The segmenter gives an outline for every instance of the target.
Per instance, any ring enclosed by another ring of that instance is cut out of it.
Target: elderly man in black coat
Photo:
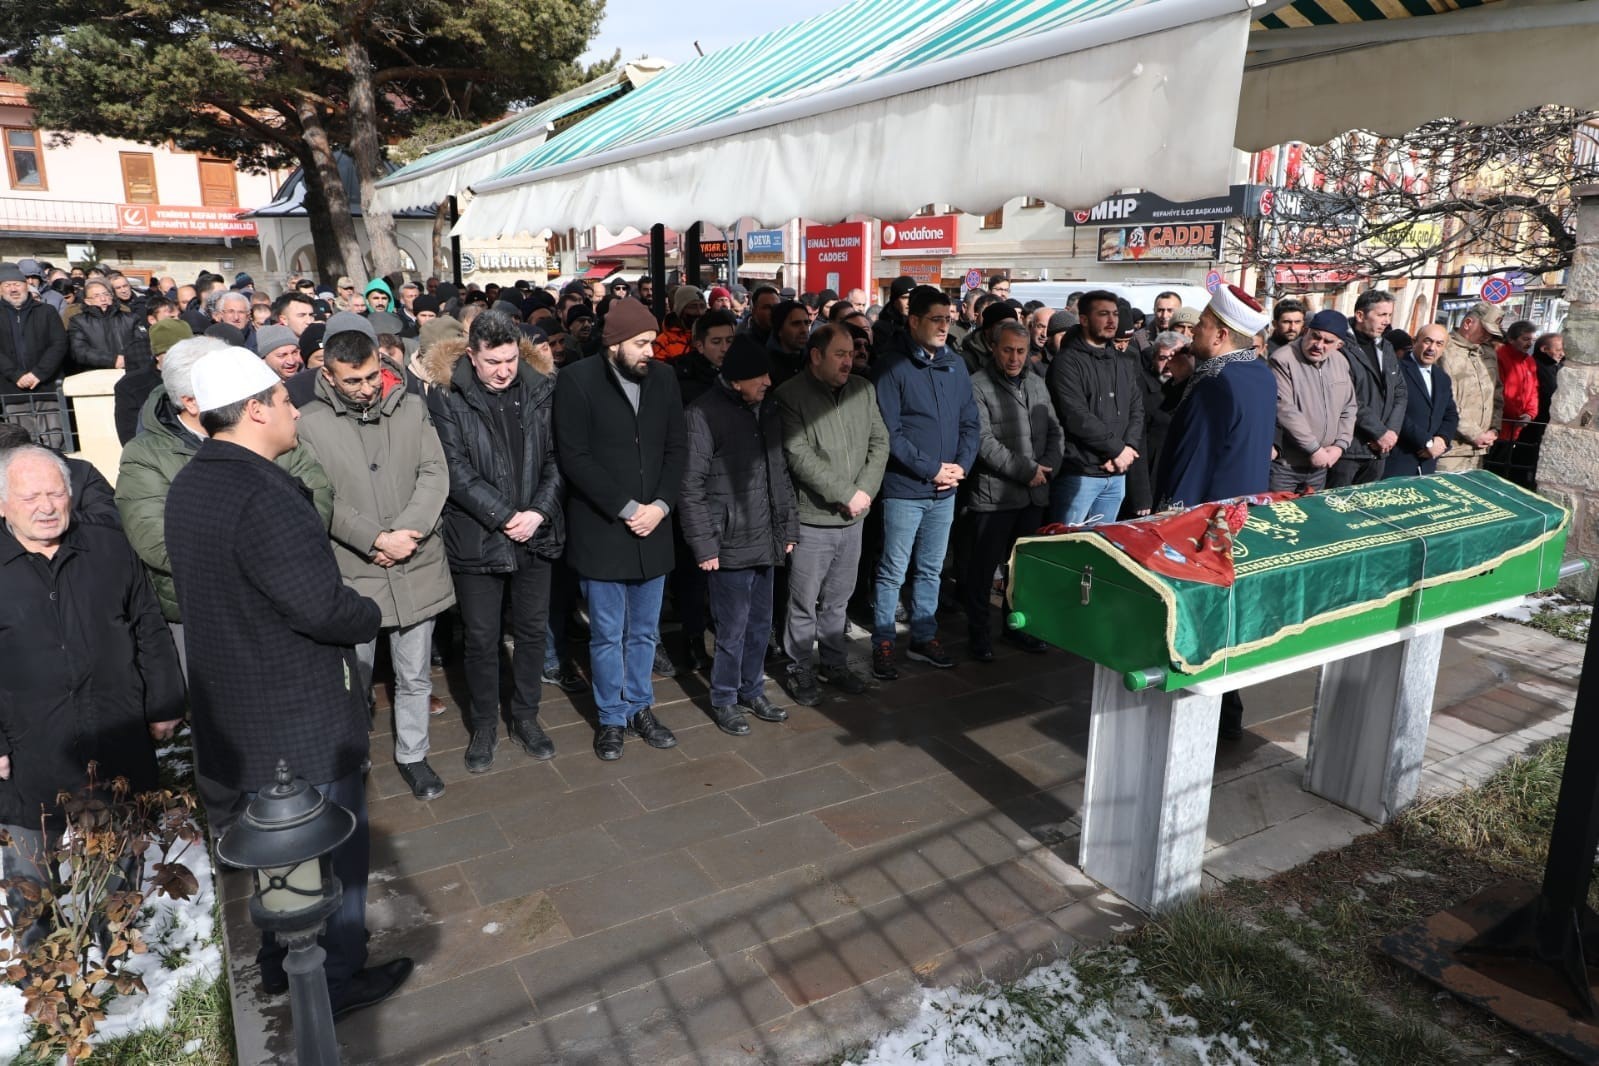
[[[710,677],[711,714],[717,727],[733,736],[747,736],[751,729],[742,712],[746,710],[765,721],[780,722],[789,716],[765,697],[764,661],[773,615],[774,573],[792,551],[799,534],[796,497],[783,454],[783,430],[775,405],[766,400],[771,381],[766,351],[748,334],[736,337],[721,366],[718,382],[687,408],[688,460],[681,493],[680,516],[683,538],[698,567],[707,573],[710,607],[716,625],[715,654]]]
[[[412,970],[409,958],[366,968],[365,908],[369,855],[364,779],[368,750],[368,713],[354,646],[377,638],[382,620],[379,606],[344,585],[325,529],[304,485],[273,462],[296,445],[298,413],[276,373],[246,348],[209,351],[193,366],[192,387],[207,439],[173,481],[166,502],[165,539],[185,629],[199,784],[218,833],[242,813],[255,792],[273,781],[279,760],[356,816],[356,831],[332,856],[333,869],[343,885],[343,900],[323,935],[329,992],[336,1017],[383,1000],[399,986]],[[266,934],[259,957],[263,991],[284,991],[283,950]]]
[[[1458,414],[1450,379],[1440,362],[1448,341],[1448,330],[1440,325],[1434,324],[1422,328],[1415,338],[1411,352],[1400,361],[1407,385],[1406,408],[1396,448],[1388,454],[1385,465],[1385,477],[1412,476],[1435,473],[1438,460],[1454,438],[1458,427]]]
[[[70,476],[64,459],[48,449],[27,444],[0,453],[0,664],[0,825],[12,839],[3,850],[4,875],[32,880],[47,831],[54,835],[63,829],[56,795],[84,787],[88,763],[95,762],[100,783],[125,776],[134,792],[152,790],[158,783],[153,741],[169,738],[183,713],[183,683],[176,652],[139,559],[118,529],[74,522]],[[42,922],[29,928],[24,943],[41,938],[48,931]],[[14,912],[23,903],[14,890],[7,902]]]
[[[566,506],[568,563],[581,579],[589,608],[591,628],[590,659],[593,691],[601,723],[595,739],[596,756],[607,762],[621,757],[625,732],[632,732],[653,747],[672,748],[677,738],[654,718],[651,678],[665,575],[673,569],[674,553],[668,515],[676,504],[686,462],[685,423],[678,384],[671,367],[652,358],[657,324],[649,311],[633,299],[613,299],[605,316],[601,354],[564,367],[557,378],[554,402],[555,441],[559,466],[570,490]]]

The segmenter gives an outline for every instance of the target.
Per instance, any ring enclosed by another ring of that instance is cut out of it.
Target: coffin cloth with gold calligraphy
[[[1090,530],[1020,539],[1013,553],[1011,603],[1030,631],[1113,668],[1162,665],[1190,675],[1314,629],[1370,613],[1400,624],[1438,615],[1426,607],[1456,606],[1461,594],[1444,595],[1448,586],[1477,579],[1533,552],[1539,555],[1514,588],[1482,580],[1480,597],[1507,598],[1536,591],[1558,568],[1568,517],[1564,508],[1487,472],[1474,471],[1386,481],[1299,497],[1277,494],[1212,504]],[[1163,614],[1163,662],[1135,662],[1150,635],[1129,630],[1159,623]],[[1118,608],[1118,601],[1147,601],[1151,591],[1166,610]],[[1406,599],[1402,614],[1377,610]],[[1104,609],[1093,611],[1096,582]]]

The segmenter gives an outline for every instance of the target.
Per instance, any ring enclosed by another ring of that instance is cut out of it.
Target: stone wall
[[[1572,305],[1563,330],[1566,356],[1552,406],[1549,426],[1540,450],[1538,480],[1541,492],[1573,511],[1567,554],[1588,559],[1590,570],[1571,582],[1571,591],[1590,601],[1599,587],[1599,186],[1584,186],[1573,191],[1579,203],[1577,232],[1578,246],[1567,278],[1566,296]]]

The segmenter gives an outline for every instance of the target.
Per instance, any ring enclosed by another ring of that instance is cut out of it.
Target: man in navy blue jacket
[[[878,403],[890,440],[890,456],[882,487],[884,541],[878,568],[873,607],[873,674],[881,680],[894,680],[895,611],[908,569],[915,568],[910,609],[910,657],[942,669],[955,665],[937,639],[936,616],[940,576],[954,515],[956,488],[976,461],[981,424],[966,366],[946,342],[953,316],[948,296],[934,286],[917,286],[909,295],[906,333],[896,335],[878,362],[875,377]]]
[[[1406,384],[1406,405],[1396,447],[1388,454],[1384,477],[1413,476],[1436,472],[1438,458],[1448,447],[1458,429],[1458,411],[1454,400],[1451,380],[1439,361],[1447,347],[1448,331],[1444,326],[1433,324],[1418,332],[1412,352],[1400,361]]]

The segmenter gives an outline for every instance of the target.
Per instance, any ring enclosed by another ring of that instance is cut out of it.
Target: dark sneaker
[[[414,964],[410,958],[402,957],[376,966],[365,967],[353,974],[332,1003],[332,1016],[336,1021],[358,1010],[378,1004],[393,995],[413,972]]]
[[[670,678],[677,675],[678,669],[663,646],[658,643],[654,652],[653,673],[658,676]]]
[[[575,666],[567,662],[556,669],[545,668],[541,675],[543,683],[556,686],[563,692],[572,693],[581,692],[589,687]]]
[[[538,760],[543,761],[553,758],[555,754],[555,746],[535,717],[514,721],[511,728],[511,736],[520,743],[528,755]]]
[[[442,795],[445,791],[444,783],[424,758],[416,762],[398,764],[399,773],[410,788],[414,797],[419,800],[430,800]]]
[[[748,700],[740,700],[738,706],[748,711],[765,722],[781,722],[786,720],[789,716],[787,711],[771,702],[766,696],[762,695]]]
[[[691,671],[708,674],[712,668],[714,661],[714,656],[707,650],[703,633],[685,638],[685,659]]]
[[[987,632],[969,634],[968,656],[974,660],[981,662],[991,662],[995,659],[991,638]]]
[[[466,769],[473,773],[484,773],[491,768],[497,743],[497,730],[493,726],[473,731],[465,756]]]
[[[867,682],[846,666],[830,666],[823,664],[819,669],[817,676],[820,681],[838,688],[850,695],[859,695],[867,691]]]
[[[914,642],[909,645],[907,653],[909,658],[922,662],[940,669],[950,668],[955,665],[955,660],[946,653],[937,638],[922,642]]]
[[[895,613],[895,623],[904,624],[908,623],[909,619],[908,611],[903,602],[896,604]]]
[[[819,705],[822,701],[823,697],[816,681],[816,676],[809,668],[798,666],[791,666],[782,676],[783,687],[794,701],[800,705],[810,707]]]
[[[650,709],[647,708],[636,713],[628,722],[627,731],[640,738],[648,745],[658,749],[668,749],[676,746],[677,740],[674,734],[657,720]]]
[[[605,725],[600,727],[596,735],[594,743],[594,750],[599,759],[605,761],[614,761],[621,757],[624,744],[624,729],[620,726]]]
[[[886,640],[879,640],[873,642],[872,659],[872,672],[875,677],[881,680],[890,681],[898,679],[899,673],[894,663],[894,642]]]
[[[1049,651],[1051,646],[1045,641],[1024,632],[1007,628],[1004,632],[1003,639],[1022,650],[1032,654],[1045,654]]]
[[[735,736],[748,736],[750,732],[749,723],[737,705],[715,706],[714,704],[711,708],[711,719],[722,732]]]

